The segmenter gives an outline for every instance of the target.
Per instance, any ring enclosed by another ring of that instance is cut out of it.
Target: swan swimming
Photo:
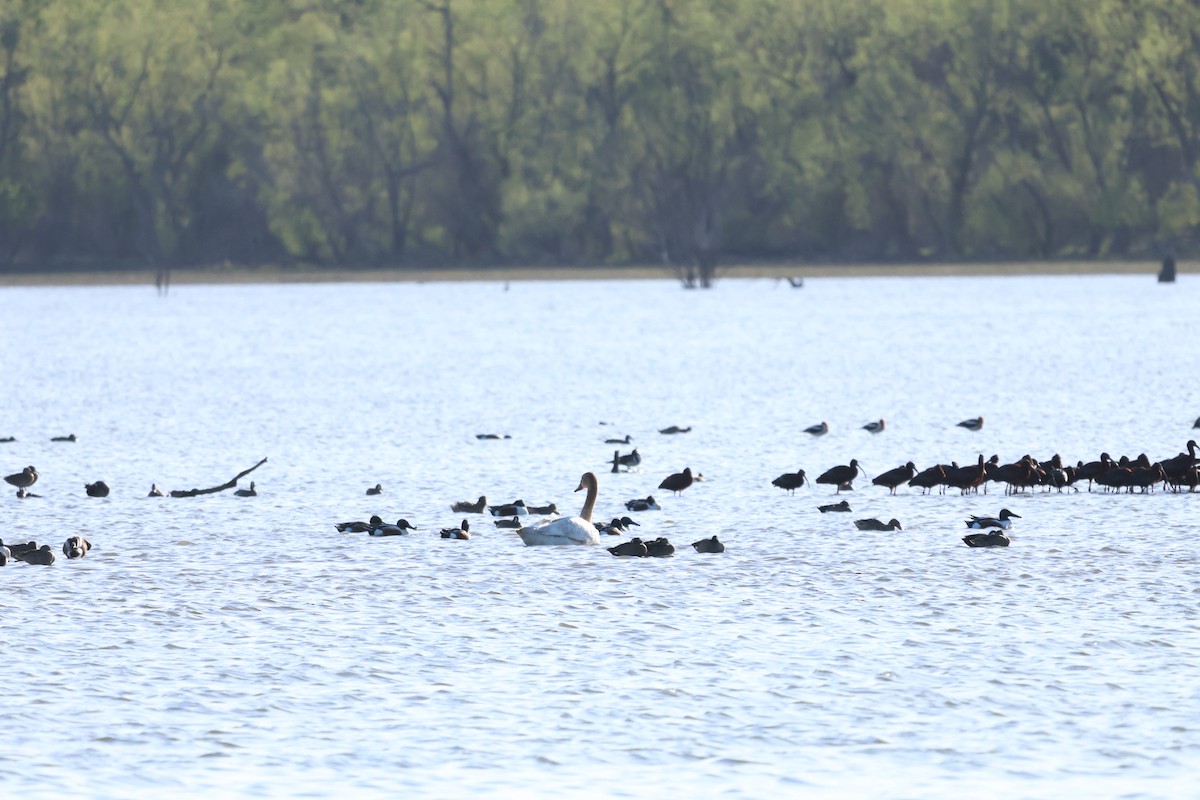
[[[600,544],[600,535],[591,519],[598,493],[598,481],[593,473],[589,472],[582,475],[579,485],[575,491],[588,490],[585,501],[579,516],[541,520],[521,529],[517,532],[527,546],[550,545],[589,545]]]

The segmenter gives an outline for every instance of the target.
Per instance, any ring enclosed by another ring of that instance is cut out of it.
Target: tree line
[[[1200,4],[1185,0],[493,0],[0,0],[0,269],[37,269],[76,264],[316,263],[330,265],[668,263],[706,280],[720,261],[792,258],[829,260],[1042,259],[1194,252],[1200,215]]]

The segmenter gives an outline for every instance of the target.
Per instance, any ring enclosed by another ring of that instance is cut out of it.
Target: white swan
[[[576,492],[586,488],[587,492],[584,504],[579,516],[565,518],[545,519],[519,529],[518,533],[527,546],[550,545],[594,545],[600,542],[599,532],[593,524],[591,518],[598,493],[598,484],[596,476],[589,471],[583,475]]]

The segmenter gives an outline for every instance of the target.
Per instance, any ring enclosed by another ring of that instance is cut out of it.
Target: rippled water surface
[[[163,300],[148,287],[0,289],[0,438],[0,473],[37,466],[39,500],[0,496],[0,539],[51,543],[82,533],[95,547],[84,561],[0,567],[5,699],[0,705],[0,793],[14,797],[164,797],[167,793],[329,797],[524,793],[546,796],[1189,796],[1200,765],[1200,494],[921,495],[858,483],[847,515],[817,513],[831,487],[779,492],[770,479],[802,467],[812,475],[857,457],[872,476],[911,459],[919,466],[986,455],[1094,460],[1101,452],[1166,458],[1183,450],[1200,407],[1196,281],[1160,287],[1151,276],[812,280],[800,291],[772,281],[723,281],[711,292],[682,292],[673,281],[590,283],[178,286]],[[667,536],[681,549],[670,559],[615,560],[602,548],[530,548],[480,515],[469,543],[437,539],[455,500],[552,502],[577,513],[580,473],[599,473],[597,517],[612,518],[628,499],[658,492],[664,510],[639,514],[641,537]],[[995,514],[1003,504],[1021,515],[1010,549],[974,550],[961,544],[965,514]],[[169,491],[218,485],[264,457],[254,498],[147,499],[152,481]],[[372,515],[413,520],[417,534],[380,539],[335,533],[333,523]],[[606,437],[631,434],[644,459],[640,472],[611,475]],[[688,465],[708,478],[675,498],[656,491],[660,479]],[[900,518],[903,532],[858,533],[852,518]],[[700,556],[687,543],[717,533],[727,553]],[[114,489],[106,500],[85,497],[83,483],[103,479]],[[832,432],[815,440],[800,431],[824,419]],[[979,414],[987,421],[978,434],[953,426]],[[888,428],[876,437],[859,427],[882,416]],[[656,433],[671,423],[694,428],[682,436]],[[73,431],[74,445],[47,441]]]

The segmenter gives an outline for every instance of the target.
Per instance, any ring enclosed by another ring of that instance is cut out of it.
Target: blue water
[[[0,539],[51,543],[84,534],[94,548],[82,561],[0,567],[0,627],[8,692],[1,706],[0,792],[13,797],[162,797],[165,793],[327,797],[520,793],[533,796],[1188,796],[1200,761],[1196,665],[1200,657],[1200,569],[1195,542],[1200,494],[923,495],[856,483],[851,514],[818,514],[830,486],[781,493],[770,479],[802,467],[812,475],[856,457],[872,476],[903,463],[974,462],[978,455],[1094,460],[1101,452],[1166,458],[1183,450],[1200,409],[1194,281],[1161,287],[1149,276],[809,280],[799,291],[768,280],[724,280],[711,292],[683,292],[673,281],[398,284],[174,287],[164,300],[149,287],[0,289],[0,435],[0,474],[37,466],[39,500],[0,496]],[[436,531],[463,519],[449,504],[483,495],[579,511],[581,472],[600,475],[597,519],[625,513],[624,500],[656,493],[664,510],[637,514],[642,538],[666,536],[680,548],[673,559],[617,560],[601,548],[528,548],[485,516],[471,516],[471,542],[442,541]],[[995,514],[1003,505],[1021,514],[1008,550],[972,550],[960,543],[967,514]],[[169,491],[218,485],[267,456],[252,475],[259,497],[146,498],[152,482]],[[417,534],[380,539],[336,533],[332,524],[375,514],[418,524]],[[611,438],[630,434],[644,459],[639,472],[610,474]],[[688,465],[707,478],[675,498],[657,491],[658,482]],[[902,532],[858,533],[853,518],[901,519]],[[727,553],[700,556],[687,544],[717,533]],[[86,498],[82,485],[104,479],[111,497]],[[832,431],[816,439],[801,430],[825,419]],[[860,426],[883,417],[887,430],[873,437]],[[983,414],[978,434],[954,425]],[[693,427],[688,435],[659,435],[670,424]]]

